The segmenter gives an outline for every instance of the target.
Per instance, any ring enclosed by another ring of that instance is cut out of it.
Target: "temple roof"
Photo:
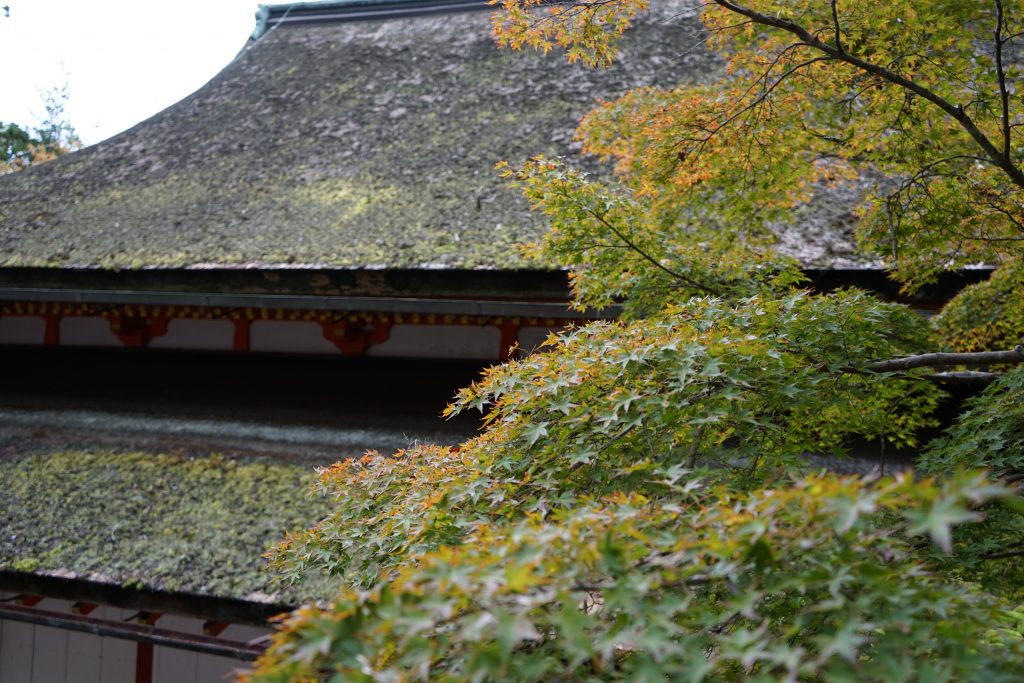
[[[599,101],[635,87],[693,81],[720,73],[721,63],[705,51],[692,0],[655,2],[624,42],[622,58],[609,70],[594,70],[556,55],[498,49],[491,38],[487,5],[480,0],[351,0],[261,7],[254,36],[226,68],[194,94],[110,140],[0,179],[0,267],[139,269],[143,268],[514,269],[528,266],[515,247],[538,238],[546,225],[493,169],[500,159],[516,163],[536,154],[576,156],[573,131],[579,117]],[[817,202],[782,244],[811,268],[857,265],[850,257],[851,200]]]
[[[0,540],[0,571],[8,581],[15,573],[82,579],[105,584],[290,605],[330,590],[328,579],[312,579],[309,586],[287,588],[276,583],[261,554],[284,538],[286,532],[309,527],[327,513],[327,501],[308,495],[314,475],[308,465],[213,456],[106,451],[100,449],[40,451],[15,455],[0,453],[0,510],[6,531]]]

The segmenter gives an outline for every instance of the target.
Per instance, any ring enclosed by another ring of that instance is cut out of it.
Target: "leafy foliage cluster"
[[[558,160],[537,159],[506,172],[552,225],[535,254],[570,265],[576,306],[597,309],[622,300],[625,318],[553,335],[542,352],[492,369],[458,396],[448,411],[483,410],[483,432],[457,449],[423,446],[392,455],[372,453],[321,472],[319,487],[335,501],[332,513],[312,529],[291,535],[270,557],[287,581],[327,573],[347,586],[334,599],[290,614],[250,680],[641,681],[1012,681],[1024,675],[1024,567],[1021,433],[1024,373],[1008,371],[971,402],[942,438],[919,444],[948,378],[923,364],[896,369],[879,361],[937,350],[1004,349],[1024,336],[1013,321],[1022,254],[1019,112],[1019,3],[902,2],[874,3],[815,0],[713,0],[701,9],[711,46],[728,54],[730,79],[666,91],[640,90],[598,108],[579,127],[585,149],[615,160],[621,184],[603,186]],[[914,312],[858,291],[806,293],[795,264],[773,252],[769,223],[787,218],[820,187],[882,177],[865,201],[859,235],[864,249],[889,262],[908,290],[928,282],[944,269],[982,262],[998,265],[994,279],[963,294],[932,324]],[[495,33],[506,45],[566,49],[570,59],[601,65],[614,57],[616,39],[647,3],[633,0],[549,4],[534,0],[504,0]],[[859,478],[807,472],[804,454],[843,450],[853,440],[923,446],[917,476]],[[976,310],[977,300],[1003,291],[999,310]]]
[[[791,680],[824,672],[830,680],[936,680],[965,677],[974,680],[1015,680],[1021,652],[992,629],[1010,617],[989,603],[936,579],[919,564],[908,534],[927,532],[945,543],[949,525],[970,516],[967,505],[1004,492],[977,477],[952,480],[941,487],[899,479],[873,484],[826,476],[810,476],[783,487],[742,492],[697,483],[679,470],[662,479],[648,479],[647,495],[622,493],[544,512],[528,511],[515,523],[477,520],[458,548],[449,543],[403,560],[384,583],[345,590],[326,610],[309,606],[292,615],[258,678],[266,680],[314,680],[321,668],[341,680],[402,680],[432,676],[445,680],[663,680],[666,675],[686,680],[743,680],[755,672],[764,680]]]
[[[1021,332],[1024,328],[1024,299],[1021,295],[1024,290],[1024,267],[1009,266],[997,269],[988,280],[969,286],[944,308],[936,321],[937,331],[948,347],[957,351],[974,351],[1012,347],[1022,341]]]
[[[846,373],[844,369],[861,359],[907,347],[922,331],[922,321],[896,306],[875,302],[866,306],[863,294],[851,292],[820,298],[799,293],[776,301],[749,299],[728,307],[718,300],[695,298],[661,316],[625,324],[595,323],[552,341],[557,349],[490,369],[484,379],[461,393],[450,412],[489,407],[486,432],[456,451],[426,446],[398,456],[375,456],[339,463],[321,477],[327,494],[347,502],[322,526],[291,538],[274,561],[293,580],[311,568],[344,575],[364,586],[411,556],[460,540],[467,531],[467,518],[514,519],[526,512],[567,507],[584,500],[633,492],[648,495],[651,481],[684,476],[711,481],[770,481],[814,447],[838,448],[849,435],[911,443],[939,396],[934,386],[920,379]],[[323,533],[328,529],[345,529],[340,537]],[[834,411],[835,419],[821,419],[823,410]]]
[[[66,118],[65,109],[69,95],[67,85],[47,91],[44,96],[45,117],[40,125],[34,128],[21,126],[15,123],[4,124],[0,121],[0,173],[22,171],[32,164],[42,163],[79,148],[82,144],[74,128]]]

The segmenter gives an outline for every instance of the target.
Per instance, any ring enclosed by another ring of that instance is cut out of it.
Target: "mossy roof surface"
[[[45,572],[125,585],[262,601],[290,602],[329,593],[327,585],[313,584],[280,592],[261,555],[269,546],[283,539],[285,532],[310,526],[327,514],[327,502],[310,494],[314,471],[307,466],[269,462],[245,461],[217,456],[195,458],[160,454],[71,450],[0,457],[0,519],[4,520],[0,540],[0,569]]]
[[[561,55],[497,49],[490,36],[487,10],[413,18],[277,27],[246,46],[231,64],[196,93],[114,138],[21,173],[0,177],[0,266],[139,268],[285,264],[345,268],[516,268],[525,265],[512,246],[536,239],[544,224],[493,170],[497,160],[521,161],[535,154],[574,154],[572,132],[579,117],[598,101],[637,86],[671,84],[713,76],[722,66],[699,46],[701,34],[688,0],[665,0],[655,5],[626,40],[621,61],[608,71],[567,64]]]

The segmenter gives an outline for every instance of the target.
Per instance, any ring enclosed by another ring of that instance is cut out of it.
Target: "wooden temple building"
[[[567,64],[561,56],[498,50],[489,36],[488,3],[474,0],[352,0],[261,7],[253,38],[222,72],[191,96],[118,136],[45,165],[0,179],[0,343],[319,353],[502,359],[513,342],[529,348],[549,330],[577,317],[566,310],[564,276],[525,261],[516,247],[540,236],[545,224],[493,170],[497,160],[521,161],[533,154],[574,155],[574,122],[596,102],[636,86],[668,84],[707,77],[721,66],[701,48],[699,27],[688,2],[657,3],[630,40],[618,65],[605,71]],[[852,264],[850,203],[819,205],[804,228],[784,241],[812,268]]]
[[[259,7],[256,30],[232,62],[197,92],[124,133],[48,163],[0,177],[0,347],[126,347],[141,352],[173,350],[498,361],[516,344],[529,350],[551,331],[581,318],[568,308],[565,274],[524,260],[517,247],[541,236],[545,223],[493,170],[500,159],[516,163],[536,154],[576,156],[575,123],[597,102],[638,86],[664,86],[715,76],[723,64],[703,49],[701,29],[690,0],[659,0],[627,36],[619,63],[604,71],[566,63],[562,56],[496,49],[486,0],[339,0]],[[208,592],[202,579],[180,581],[172,591],[142,557],[131,575],[17,561],[21,542],[7,534],[0,541],[0,681],[7,683],[216,680],[260,650],[251,638],[266,632],[265,618],[288,606],[248,586]],[[780,230],[782,244],[822,280],[883,279],[852,254],[853,189],[849,195],[812,202],[799,226]],[[97,539],[57,534],[53,543],[89,545]],[[264,548],[251,549],[254,564]]]

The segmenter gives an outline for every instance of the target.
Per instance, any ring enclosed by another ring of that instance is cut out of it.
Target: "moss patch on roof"
[[[0,177],[0,266],[133,268],[287,264],[343,268],[516,268],[526,265],[514,246],[537,238],[545,225],[492,170],[498,160],[521,161],[536,153],[574,155],[572,132],[579,117],[598,101],[638,86],[666,85],[712,77],[721,64],[699,46],[703,37],[690,0],[666,0],[655,5],[626,40],[621,63],[606,71],[566,64],[563,56],[497,50],[490,36],[487,12],[275,28],[248,46],[219,75],[193,95],[117,137],[22,173]]]
[[[308,527],[326,515],[327,502],[310,494],[314,473],[309,467],[264,461],[244,461],[216,455],[198,458],[164,454],[70,450],[0,458],[0,519],[4,519],[0,548],[0,569],[52,572],[127,585],[245,599],[292,601],[327,590],[326,584],[303,586],[306,595],[278,591],[261,555],[271,545],[282,540],[286,531]]]

